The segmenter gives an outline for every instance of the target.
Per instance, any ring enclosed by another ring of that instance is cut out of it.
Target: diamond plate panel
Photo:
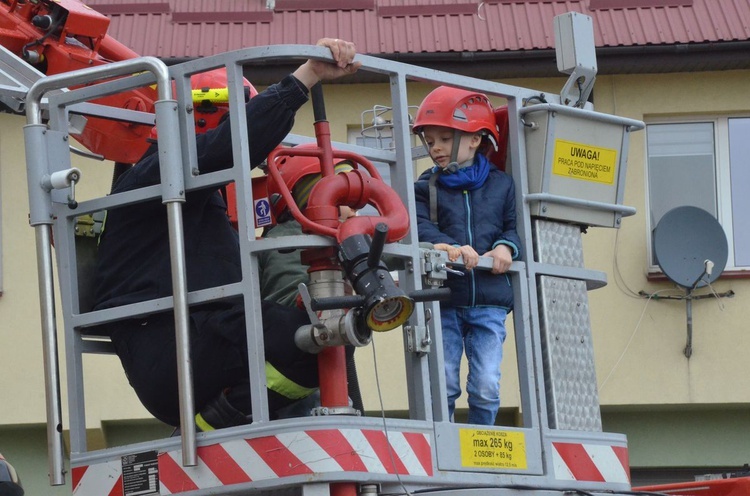
[[[534,224],[535,230],[535,238],[536,258],[537,262],[569,267],[584,267],[582,240],[580,227],[569,224],[540,220],[536,220]]]
[[[550,426],[554,428],[587,431],[601,431],[602,429],[594,362],[586,281],[539,275],[537,288],[540,307],[540,323],[545,376],[547,384],[547,403]],[[540,220],[535,222],[535,247],[538,262],[565,266],[584,267],[580,227],[576,226]]]

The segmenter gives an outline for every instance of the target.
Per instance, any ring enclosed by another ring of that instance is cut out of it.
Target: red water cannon
[[[348,404],[346,369],[343,345],[363,346],[369,343],[373,331],[388,331],[403,325],[412,314],[415,302],[446,298],[450,294],[441,288],[416,291],[408,295],[396,284],[381,257],[386,243],[398,241],[409,233],[409,218],[407,210],[397,193],[385,183],[373,164],[361,155],[332,149],[328,124],[323,106],[322,88],[319,83],[312,88],[317,146],[275,149],[268,157],[268,173],[273,186],[292,216],[300,223],[304,232],[336,238],[337,246],[305,249],[300,256],[309,267],[310,285],[300,284],[300,292],[312,324],[297,329],[294,340],[299,348],[318,355],[321,402],[321,414],[356,414]],[[285,182],[278,165],[293,156],[313,157],[319,162],[321,177],[310,190],[305,211],[301,211],[288,184],[293,177],[302,177],[304,171],[294,170]],[[378,215],[340,219],[340,207],[345,206],[358,210],[369,204],[376,208]],[[349,171],[336,174],[335,165],[345,161],[353,168]],[[335,493],[356,494],[351,485],[342,483]],[[347,290],[349,283],[355,294]]]
[[[331,150],[330,141],[318,147],[277,149],[269,155],[268,172],[274,185],[292,216],[301,224],[304,232],[336,238],[338,248],[320,248],[305,250],[302,255],[304,261],[310,265],[309,273],[327,270],[344,271],[357,296],[348,296],[343,293],[319,295],[327,299],[326,309],[361,307],[363,320],[361,324],[374,331],[386,331],[398,327],[408,319],[413,309],[413,301],[397,287],[381,257],[385,243],[401,240],[408,232],[409,224],[408,214],[399,196],[384,182],[373,164],[362,156],[348,152]],[[317,158],[321,164],[322,178],[312,187],[305,212],[301,211],[276,164],[285,156],[307,156]],[[369,204],[374,206],[381,215],[354,217],[341,221],[339,212],[341,205],[357,210]],[[344,174],[334,174],[333,160],[346,160],[354,169]],[[345,338],[342,343],[327,334],[325,345],[342,344],[362,345]],[[321,344],[319,339],[314,339],[315,344],[309,343],[304,347],[308,350]],[[316,306],[320,300],[315,298]]]
[[[335,238],[339,244],[345,239],[356,234],[366,234],[373,237],[378,224],[385,224],[388,228],[387,242],[394,242],[400,240],[408,233],[409,225],[408,213],[400,198],[394,190],[383,181],[374,164],[361,155],[343,151],[333,151],[329,142],[321,146],[320,141],[317,148],[280,148],[269,154],[268,171],[292,216],[299,222],[305,232],[323,235]],[[315,157],[320,161],[322,178],[312,189],[305,212],[301,211],[296,203],[290,190],[286,185],[276,164],[283,156],[304,156]],[[380,215],[351,217],[343,222],[339,221],[339,207],[346,206],[358,210],[368,204],[374,206]],[[335,174],[333,164],[334,159],[346,160],[355,169],[345,174]]]
[[[320,414],[358,415],[349,405],[344,345],[363,346],[370,342],[372,331],[386,331],[400,326],[410,317],[415,302],[396,285],[381,257],[385,243],[399,240],[409,232],[409,213],[399,197],[384,181],[371,162],[358,154],[332,150],[330,132],[323,105],[322,87],[319,83],[312,88],[317,146],[276,149],[268,157],[268,173],[289,212],[301,225],[304,232],[336,238],[337,246],[305,249],[302,253],[302,260],[309,265],[310,283],[300,285],[300,292],[311,321],[311,325],[299,327],[294,340],[301,349],[318,354],[321,401]],[[306,209],[302,213],[277,164],[292,156],[314,157],[319,163],[321,178],[310,190]],[[379,215],[355,217],[340,221],[340,207],[345,206],[357,210],[369,204],[376,208]],[[356,494],[355,487],[349,483],[332,486],[332,494]],[[336,175],[334,162],[349,162],[353,170]],[[351,296],[350,286],[356,294]]]

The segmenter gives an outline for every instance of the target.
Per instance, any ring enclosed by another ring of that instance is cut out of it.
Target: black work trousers
[[[251,413],[245,315],[243,305],[239,304],[213,304],[190,312],[190,330],[191,361],[194,383],[194,398],[196,411],[200,411],[206,403],[225,392],[231,404],[246,415]],[[173,426],[179,425],[179,409],[174,318],[172,312],[109,324],[107,328],[128,379],[145,408],[159,420]],[[272,302],[262,301],[262,317],[266,360],[287,378],[304,387],[313,388],[318,387],[317,356],[302,351],[294,344],[294,333],[301,326],[310,323],[306,312]],[[269,410],[272,412],[289,404],[293,401],[269,390]]]

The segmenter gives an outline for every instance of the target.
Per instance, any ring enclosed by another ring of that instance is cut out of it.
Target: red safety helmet
[[[221,119],[229,110],[228,105],[229,98],[227,78],[225,67],[193,75],[191,81],[192,98],[194,107],[194,114],[196,126],[196,133],[201,133],[214,128],[218,125]],[[257,91],[247,79],[243,77],[243,85],[245,92],[245,102],[257,95]]]
[[[469,133],[485,133],[493,139],[493,145],[497,146],[499,139],[499,133],[493,108],[486,95],[477,92],[445,86],[440,86],[428,94],[419,107],[413,125],[414,134],[420,134],[425,126],[441,126],[459,130]]]
[[[494,164],[499,170],[506,171],[506,164],[508,153],[509,131],[509,112],[507,104],[496,107],[494,112],[496,122],[498,127],[500,139],[495,150],[490,152],[488,156],[490,162]]]
[[[229,111],[228,100],[229,96],[226,69],[222,67],[191,76],[191,87],[196,135],[217,127],[224,115]],[[246,102],[258,94],[256,88],[243,76],[243,84]],[[158,137],[155,125],[151,132],[150,138],[154,140]]]
[[[279,172],[283,179],[284,183],[295,199],[300,210],[304,210],[311,190],[314,185],[321,177],[321,165],[319,160],[316,156],[285,155],[278,158],[276,164]],[[287,209],[287,203],[281,195],[281,190],[273,177],[269,176],[268,189],[272,204],[273,215],[277,218]],[[354,169],[346,159],[333,159],[335,173],[345,172]],[[318,145],[312,142],[295,146],[294,149],[316,149]]]

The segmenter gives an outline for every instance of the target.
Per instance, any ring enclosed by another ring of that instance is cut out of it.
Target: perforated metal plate
[[[554,428],[590,431],[598,431],[602,429],[593,353],[586,281],[539,275],[538,280],[538,295],[540,307],[540,320],[545,377],[548,384],[547,393],[549,425]],[[537,256],[538,262],[569,266],[583,267],[583,253],[580,227],[572,225],[539,220],[534,223]]]

